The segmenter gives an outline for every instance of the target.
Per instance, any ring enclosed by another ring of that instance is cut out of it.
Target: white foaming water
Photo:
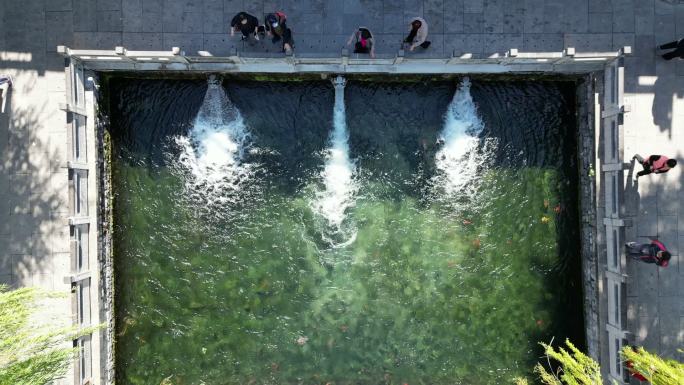
[[[448,107],[444,117],[444,126],[441,136],[443,147],[436,153],[436,166],[445,176],[444,187],[447,193],[452,193],[460,191],[475,178],[479,161],[475,150],[478,144],[478,135],[483,128],[483,123],[477,114],[477,110],[470,93],[470,82],[468,78],[464,78]]]
[[[228,190],[235,190],[239,188],[239,182],[245,177],[249,170],[249,165],[241,164],[241,159],[249,140],[249,135],[243,119],[238,109],[228,98],[220,83],[215,81],[210,81],[205,97],[188,137],[182,136],[176,138],[176,142],[181,148],[181,154],[179,160],[181,167],[189,172],[192,177],[188,181],[188,186],[195,194],[198,187],[212,190],[213,194],[203,194],[207,197],[211,195],[215,199],[220,201],[227,198],[220,192]]]
[[[317,212],[327,219],[329,224],[339,230],[345,216],[345,210],[353,204],[353,196],[356,190],[356,186],[353,180],[355,166],[349,157],[348,133],[346,123],[344,96],[344,89],[345,83],[343,78],[338,77],[334,82],[335,90],[335,98],[333,122],[334,128],[330,138],[331,146],[328,150],[325,166],[321,175],[324,182],[325,190],[317,193],[314,208]]]

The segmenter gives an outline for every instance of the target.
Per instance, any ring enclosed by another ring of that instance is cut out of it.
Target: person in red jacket
[[[663,155],[651,155],[646,159],[637,154],[631,159],[636,159],[643,166],[644,170],[637,173],[636,178],[653,173],[659,174],[660,173],[664,173],[675,167],[678,162],[674,159],[670,159]]]
[[[629,242],[625,244],[627,250],[627,254],[631,257],[646,263],[654,263],[661,267],[666,267],[668,266],[671,255],[660,241],[656,240],[652,240],[650,244],[641,244],[634,242]]]

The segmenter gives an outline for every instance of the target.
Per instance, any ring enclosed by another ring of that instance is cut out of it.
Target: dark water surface
[[[574,83],[472,80],[471,94],[484,128],[477,133],[474,164],[458,164],[476,170],[476,177],[458,191],[447,191],[437,160],[445,113],[459,85],[454,82],[374,82],[349,80],[344,94],[354,192],[340,227],[332,226],[314,207],[324,185],[322,178],[333,120],[334,89],[329,82],[266,82],[229,79],[220,85],[243,118],[246,139],[238,146],[242,155],[230,168],[236,172],[207,178],[187,163],[187,142],[208,88],[205,80],[148,80],[112,78],[108,86],[110,128],[114,145],[116,315],[118,384],[395,384],[504,384],[517,375],[528,375],[540,352],[536,342],[568,337],[581,346],[583,338],[578,219]],[[223,149],[222,135],[203,138]]]

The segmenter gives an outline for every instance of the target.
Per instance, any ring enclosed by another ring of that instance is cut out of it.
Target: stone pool
[[[581,346],[584,340],[579,235],[576,102],[574,81],[516,80],[499,78],[349,77],[345,84],[312,78],[297,80],[251,77],[144,79],[120,76],[106,78],[101,106],[112,140],[117,384],[379,384],[498,384],[529,373],[541,352],[536,342],[569,338]]]

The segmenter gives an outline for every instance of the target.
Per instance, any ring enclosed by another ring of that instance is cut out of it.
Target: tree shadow
[[[630,216],[633,216],[638,214],[640,202],[640,194],[638,190],[638,180],[634,178],[636,161],[631,159],[630,166],[626,179],[625,183],[624,194],[624,198],[626,214]]]
[[[676,95],[679,99],[684,98],[684,91],[679,86],[674,73],[675,69],[673,64],[671,70],[667,75],[658,74],[652,91],[654,96],[651,112],[653,117],[653,123],[658,126],[661,132],[667,131],[668,135],[668,139],[672,139],[673,105],[673,99]]]
[[[0,115],[0,134],[3,138],[4,147],[0,154],[0,282],[14,288],[26,286],[39,286],[46,289],[54,289],[70,271],[69,242],[69,231],[66,220],[68,213],[68,173],[64,166],[66,154],[60,154],[59,145],[50,146],[50,135],[43,127],[50,112],[46,105],[29,108],[14,108],[12,101],[14,93],[10,90],[5,113]]]

